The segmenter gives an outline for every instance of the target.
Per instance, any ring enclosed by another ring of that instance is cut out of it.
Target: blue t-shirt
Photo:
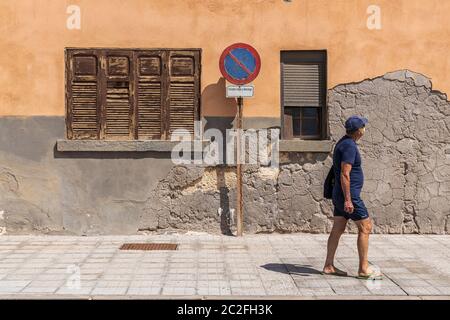
[[[341,170],[341,161],[352,165],[352,168],[350,172],[350,189],[351,197],[359,197],[363,186],[364,178],[361,163],[361,157],[356,142],[349,136],[345,135],[336,143],[333,156],[333,161],[335,178],[335,182],[333,190],[333,198],[339,200],[344,200],[344,195],[342,189],[340,180]]]

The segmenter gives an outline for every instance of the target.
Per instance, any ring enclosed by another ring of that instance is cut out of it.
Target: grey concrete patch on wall
[[[231,214],[235,206],[235,167],[220,166],[210,167],[199,165],[173,166],[168,152],[113,152],[61,152],[56,149],[56,139],[64,139],[64,117],[1,117],[0,122],[0,233],[12,234],[31,233],[91,235],[96,234],[134,234],[140,231],[153,232],[175,229],[231,234],[235,230]],[[332,146],[344,134],[343,123],[350,114],[361,114],[369,119],[365,136],[359,142],[365,179],[362,196],[375,222],[375,233],[450,233],[450,105],[445,94],[432,90],[430,79],[417,73],[401,70],[357,83],[341,84],[328,91],[329,123]],[[270,232],[326,232],[330,230],[333,209],[330,200],[323,199],[322,184],[331,164],[331,152],[281,152],[279,168],[250,165],[244,165],[244,193],[245,229],[247,233]],[[231,129],[233,118],[208,118],[205,127]],[[257,128],[272,127],[280,120],[247,119]],[[351,223],[349,231],[356,231]]]
[[[424,76],[407,70],[402,70],[357,83],[343,84],[329,90],[329,122],[331,138],[334,144],[345,133],[343,126],[346,118],[353,114],[361,114],[369,119],[366,134],[359,143],[366,180],[362,196],[375,223],[374,233],[449,233],[450,199],[450,158],[448,154],[450,146],[450,106],[445,94],[432,90],[430,80]],[[333,212],[331,201],[323,199],[323,182],[332,162],[330,153],[282,152],[280,156],[280,167],[276,169],[258,166],[246,166],[244,173],[244,194],[245,226],[247,232],[326,232],[330,230]],[[212,232],[223,232],[234,228],[222,227],[230,218],[230,209],[235,209],[234,168],[218,168],[187,167],[175,169],[188,172],[193,171],[196,179],[177,180],[177,184],[170,183],[174,178],[187,176],[175,174],[162,181],[159,188],[163,193],[155,196],[162,202],[148,209],[145,215],[151,217],[155,210],[161,213],[158,218],[162,225],[153,219],[152,229],[169,227]],[[216,216],[216,211],[223,203],[222,199],[226,199],[226,207],[222,209],[222,217]],[[349,232],[356,232],[355,224],[349,224]],[[219,175],[223,181],[219,183]]]

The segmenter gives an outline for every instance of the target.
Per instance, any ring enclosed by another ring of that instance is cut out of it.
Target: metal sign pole
[[[223,50],[219,60],[219,67],[223,77],[235,86],[227,86],[226,91],[226,98],[237,97],[237,112],[236,117],[237,141],[236,145],[237,149],[236,154],[237,159],[236,168],[237,183],[236,188],[236,198],[237,202],[236,208],[237,236],[242,236],[244,227],[243,208],[243,195],[241,159],[241,141],[243,102],[243,97],[252,97],[254,92],[254,87],[249,85],[241,86],[250,83],[258,76],[261,65],[261,60],[259,54],[253,47],[248,44],[242,43],[234,43]],[[243,156],[245,164],[245,151],[244,152]],[[243,150],[245,149],[245,141]]]
[[[238,104],[237,117],[237,144],[236,142],[237,150],[236,154],[237,156],[237,204],[236,208],[237,208],[236,212],[237,216],[237,236],[243,236],[243,211],[242,206],[243,208],[242,201],[242,183],[241,158],[241,140],[242,120],[243,98],[238,96],[237,100]]]

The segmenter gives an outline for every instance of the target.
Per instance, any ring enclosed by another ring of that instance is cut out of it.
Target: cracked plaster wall
[[[2,117],[0,129],[0,234],[40,233],[55,234],[130,234],[142,231],[162,231],[173,229],[204,231],[229,234],[235,230],[229,215],[235,205],[235,167],[173,166],[169,157],[160,154],[110,153],[60,153],[54,150],[55,140],[64,136],[64,117]],[[369,119],[366,134],[359,143],[365,177],[365,182],[362,196],[374,220],[376,233],[450,233],[450,107],[446,95],[432,90],[430,79],[405,69],[364,81],[336,86],[328,91],[330,138],[335,142],[344,134],[343,123],[350,114],[361,114]],[[282,153],[280,167],[275,169],[250,165],[244,167],[244,203],[246,232],[326,232],[330,230],[332,213],[331,201],[322,198],[322,184],[331,164],[331,155],[320,153]],[[355,232],[354,225],[349,223],[349,232]]]
[[[330,137],[335,142],[345,133],[343,126],[345,119],[352,114],[361,114],[369,119],[366,134],[358,143],[362,155],[365,180],[362,196],[374,221],[374,233],[449,233],[450,226],[450,105],[445,94],[431,90],[431,81],[423,75],[406,70],[402,70],[357,83],[339,85],[328,92]],[[296,154],[281,154],[281,166],[277,169],[246,165],[244,176],[244,199],[245,227],[247,232],[328,232],[331,227],[332,209],[331,200],[323,200],[323,182],[332,162],[331,155],[310,153]],[[235,207],[234,168],[228,168],[221,175],[227,182],[217,182],[217,177],[222,168],[182,167],[174,169],[165,180],[161,181],[151,204],[143,214],[153,221],[147,226],[151,230],[168,227],[213,232],[229,232],[230,210]],[[349,232],[356,232],[355,224],[349,224]],[[223,209],[221,218],[216,214],[219,207]],[[152,215],[154,211],[158,212],[157,218]]]

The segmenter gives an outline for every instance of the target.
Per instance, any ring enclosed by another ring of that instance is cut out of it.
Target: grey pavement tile
[[[164,268],[168,266],[168,264],[163,262],[161,263],[156,263],[158,262],[153,263],[149,263],[143,262],[139,264],[139,267],[142,268],[152,269],[153,268]]]
[[[364,286],[360,285],[361,286],[336,286],[332,287],[332,289],[336,294],[341,295],[351,295],[355,296],[362,295],[369,295],[370,291]]]
[[[400,287],[396,286],[384,286],[382,284],[378,285],[367,286],[367,288],[372,294],[377,295],[406,295],[406,294]]]
[[[129,289],[128,287],[127,295],[160,295],[162,290],[162,288],[160,287],[146,287],[148,288],[142,287],[130,287]]]
[[[395,283],[402,287],[431,287],[432,285],[428,282],[426,280],[418,279],[395,279]]]
[[[22,264],[20,263],[0,263],[0,269],[13,269],[21,267]]]
[[[167,268],[169,269],[165,269],[167,274],[193,274],[197,273],[197,269],[189,268],[183,269],[185,268],[175,268],[177,269],[171,268]],[[149,268],[148,270],[150,270]]]
[[[156,287],[162,287],[163,285],[163,281],[161,280],[143,280],[135,281],[137,280],[130,282],[130,288],[132,287],[137,288]]]
[[[450,286],[440,287],[442,286],[438,286],[434,288],[437,289],[441,294],[446,295],[450,295]]]
[[[80,260],[84,264],[109,264],[111,259],[109,258],[88,258],[90,259]]]
[[[203,280],[198,280],[196,284],[196,286],[197,288],[202,287],[229,287],[229,282],[225,280],[207,280],[209,281]]]
[[[430,286],[428,287],[412,287],[402,286],[402,289],[408,293],[408,295],[438,295],[442,293],[436,288]]]
[[[65,287],[61,287],[54,293],[58,294],[71,295],[71,294],[76,295],[87,295],[91,293],[93,289],[93,287],[85,287],[75,288]]]
[[[256,295],[265,294],[266,291],[263,289],[258,287],[254,288],[250,287],[240,288],[233,288],[232,286],[231,291],[232,295]]]
[[[16,274],[28,274],[33,275],[40,274],[44,273],[46,269],[42,268],[35,269],[33,268],[26,268],[22,269],[18,269],[13,272]]]
[[[101,288],[105,288],[124,287],[128,287],[131,281],[125,280],[103,280],[101,279],[97,281],[96,286],[96,287]]]
[[[124,274],[133,274],[135,273],[135,269],[133,268],[109,268],[105,270],[104,269],[104,274],[119,274],[117,275]]]
[[[165,275],[162,273],[160,274],[134,274],[133,280],[146,280],[159,279],[163,279]]]
[[[20,287],[22,287],[22,288],[28,285],[31,281],[31,279],[29,280],[0,280],[0,288]]]
[[[24,287],[1,287],[0,285],[0,294],[11,294],[18,293],[23,290]]]
[[[127,287],[95,287],[91,292],[92,295],[125,295],[128,289]]]
[[[241,287],[246,288],[257,287],[261,287],[263,286],[262,281],[258,281],[256,280],[252,281],[246,280],[230,280],[229,282],[231,287]]]
[[[221,290],[218,288],[212,288],[204,287],[206,288],[200,287],[202,288],[197,288],[197,294],[200,295],[221,295]]]
[[[105,271],[105,269],[104,268],[90,269],[85,268],[81,268],[80,271],[81,274],[86,275],[100,275],[104,273]]]
[[[98,279],[108,281],[110,280],[115,281],[127,281],[133,279],[134,275],[132,274],[104,274]]]
[[[224,274],[205,274],[199,273],[197,277],[197,278],[200,282],[202,280],[206,281],[215,280],[226,280],[227,278],[228,277]]]
[[[162,290],[161,294],[164,295],[195,295],[196,293],[196,289],[192,287],[188,288],[184,287],[164,287]]]
[[[64,275],[74,274],[72,273],[74,272],[67,268],[60,268],[56,269],[45,269],[42,271],[38,273],[35,274],[40,275],[48,274],[51,275],[57,274]]]
[[[61,280],[32,280],[30,284],[26,287],[59,287],[65,284],[65,281]]]
[[[384,274],[388,276],[390,278],[396,281],[409,280],[421,280],[418,276],[417,274],[411,273],[394,273],[384,272]]]
[[[72,275],[72,273],[66,272],[68,273],[63,273],[49,274],[45,273],[36,275],[34,279],[39,280],[61,280],[66,279]]]
[[[176,281],[168,280],[170,281],[165,281],[164,286],[165,287],[174,287],[178,288],[195,287],[196,285],[196,281]]]
[[[106,264],[100,264],[96,263],[94,264],[81,264],[80,267],[81,271],[88,270],[105,270],[111,268],[109,264],[105,263]]]
[[[165,274],[168,272],[167,269],[163,268],[157,269],[155,268],[145,269],[140,268],[135,271],[135,274],[142,275],[150,274],[148,275],[155,274]]]
[[[250,273],[242,274],[238,274],[234,273],[230,275],[230,279],[233,280],[258,280],[261,278],[257,275],[259,274],[248,274]]]
[[[300,280],[300,279],[294,281],[298,288],[328,288],[330,287],[330,283],[327,281],[323,279],[308,279]]]
[[[322,279],[326,279],[327,282],[332,286],[361,286],[363,285],[365,281],[351,277],[325,277]]]
[[[48,286],[42,287],[36,287],[32,286],[34,287],[27,287],[25,288],[20,292],[25,293],[33,293],[40,294],[40,293],[44,294],[48,294],[56,292],[58,289],[58,287],[46,287]]]
[[[443,277],[443,275],[439,273],[435,272],[437,273],[418,274],[416,274],[414,275],[418,277],[417,278],[425,280],[441,280]]]
[[[387,273],[394,273],[407,274],[411,273],[411,271],[404,267],[397,267],[399,266],[392,267],[387,267],[382,263],[378,263],[380,264],[376,264],[382,268],[382,272]]]
[[[166,275],[166,279],[175,281],[180,280],[184,281],[187,280],[196,280],[197,278],[197,274],[182,274],[184,273],[170,274],[170,273]]]
[[[333,295],[337,294],[332,290],[333,289],[329,287],[327,288],[299,288],[298,290],[298,294],[302,296],[326,296]]]
[[[12,274],[8,274],[0,275],[0,280],[30,280],[34,277],[33,275],[25,274],[18,274],[10,273]]]

